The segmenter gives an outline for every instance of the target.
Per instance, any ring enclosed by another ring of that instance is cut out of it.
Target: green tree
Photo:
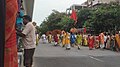
[[[81,9],[79,13],[78,11],[78,21],[79,21],[77,25],[80,27],[85,27],[83,26],[88,27],[93,30],[97,33],[100,33],[102,31],[109,31],[120,30],[120,26],[119,28],[120,24],[120,18],[119,20],[120,16],[120,5],[117,3],[111,2],[113,3],[107,4],[101,4],[95,7],[91,8],[89,8]]]
[[[86,27],[90,26],[89,25],[89,22],[88,21],[90,17],[92,14],[92,9],[88,8],[84,8],[86,9],[82,9],[77,13],[78,19],[78,21],[76,25],[78,25],[75,27],[80,28],[81,28],[85,26]]]
[[[93,18],[90,19],[91,23],[91,28],[97,32],[95,33],[98,33],[102,31],[112,31],[116,29],[116,30],[120,29],[119,24],[120,26],[120,21],[119,17],[120,19],[119,13],[120,15],[120,5],[119,5],[116,3],[111,3],[109,4],[103,4],[98,7],[94,12],[93,10],[93,15],[90,16]]]
[[[73,20],[72,20],[63,12],[59,12],[55,10],[53,10],[53,12],[44,20],[40,26],[40,30],[42,33],[40,34],[42,34],[48,31],[53,31],[51,30],[57,29],[69,31],[70,27],[68,26],[72,25]]]

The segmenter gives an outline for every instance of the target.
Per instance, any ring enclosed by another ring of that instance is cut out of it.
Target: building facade
[[[120,0],[87,0],[87,6],[90,7],[94,6],[94,5],[102,3],[109,4],[111,2],[120,2]]]
[[[71,6],[69,6],[71,7],[66,9],[66,14],[69,15],[72,13],[72,9],[76,10],[77,13],[80,9],[90,7],[95,7],[101,4],[109,4],[111,2],[119,2],[120,4],[120,0],[88,0],[85,2],[80,5],[81,4],[77,5],[79,4],[74,4]]]

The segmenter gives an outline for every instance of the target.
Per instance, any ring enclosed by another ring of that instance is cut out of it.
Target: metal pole
[[[5,7],[6,3],[6,0],[0,0],[0,9],[1,7],[0,12],[0,54],[1,52],[0,57],[0,67],[4,67],[4,53],[5,39],[5,21],[6,11],[5,13],[6,9]]]

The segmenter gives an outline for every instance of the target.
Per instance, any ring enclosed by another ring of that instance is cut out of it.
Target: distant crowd
[[[75,33],[73,32],[69,33],[69,32],[62,31],[61,34],[55,33],[57,34],[52,35],[54,34],[50,33],[47,35],[44,34],[41,36],[43,44],[44,42],[45,44],[47,40],[49,42],[47,43],[52,43],[53,41],[54,45],[55,46],[59,46],[59,45],[63,47],[66,47],[66,50],[70,50],[72,46],[73,47],[77,46],[75,47],[79,48],[77,49],[80,50],[80,47],[83,46],[88,46],[89,48],[89,50],[93,50],[95,47],[95,49],[110,50],[119,52],[120,50],[120,32],[116,32],[116,34],[112,34],[104,32],[99,33],[101,34],[96,35],[88,34],[79,32]],[[63,45],[60,45],[61,44]]]

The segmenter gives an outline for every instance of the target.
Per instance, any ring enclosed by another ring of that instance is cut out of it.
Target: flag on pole
[[[72,10],[72,13],[70,17],[72,19],[75,21],[74,24],[74,26],[77,22],[77,15],[75,10]]]
[[[83,32],[86,33],[86,27],[84,27]]]

